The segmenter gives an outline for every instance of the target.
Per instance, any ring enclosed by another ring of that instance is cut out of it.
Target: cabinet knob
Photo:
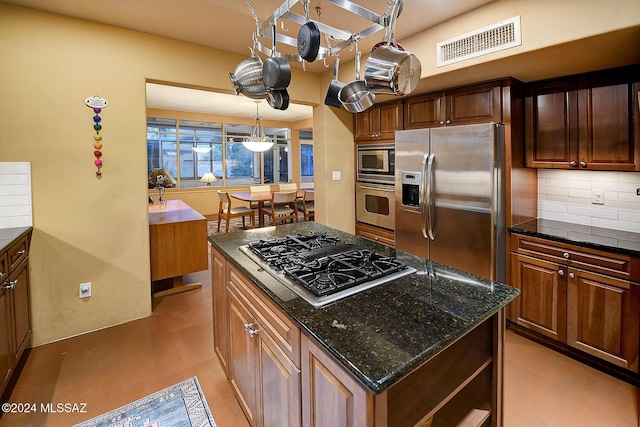
[[[444,121],[440,121],[439,123],[440,125],[444,125],[445,124]]]
[[[564,276],[564,272],[561,268],[559,271],[558,269],[558,275],[563,276]]]
[[[582,161],[579,163],[582,168],[586,168],[587,167],[587,163],[583,161]]]
[[[564,251],[563,256],[565,259],[569,259],[570,255],[568,252],[565,252]]]
[[[573,279],[575,276],[576,275],[572,272],[569,273],[569,278]]]
[[[16,254],[21,256],[25,254],[26,252],[26,250],[21,250],[17,252],[18,253]]]
[[[571,167],[577,167],[577,162],[575,161],[571,161],[570,164]]]
[[[255,325],[254,323],[245,323],[244,325],[244,329],[247,331]]]
[[[253,330],[255,329],[251,329],[248,331],[250,338],[252,338],[259,333],[259,329]]]
[[[450,124],[451,122],[448,118],[445,122],[445,124]]]

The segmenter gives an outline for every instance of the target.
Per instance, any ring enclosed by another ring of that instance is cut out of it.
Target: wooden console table
[[[153,293],[158,297],[202,287],[201,283],[184,284],[182,277],[185,274],[208,269],[207,219],[180,200],[168,200],[165,204],[149,204],[150,257],[151,269],[151,281],[157,281],[167,279],[172,279],[172,288]]]

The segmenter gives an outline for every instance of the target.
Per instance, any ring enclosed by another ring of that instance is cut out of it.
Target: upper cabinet
[[[640,91],[638,67],[630,67],[532,83],[528,84],[525,93],[525,127],[526,165],[530,167],[599,170],[630,171],[640,170],[640,113],[638,109],[638,95]]]
[[[360,142],[372,142],[393,141],[395,138],[395,130],[402,130],[403,120],[403,116],[402,99],[375,105],[363,112],[354,115],[354,140]]]
[[[490,82],[407,98],[404,105],[404,129],[416,129],[454,125],[463,125],[494,122],[502,122],[501,85],[501,81],[492,81]]]

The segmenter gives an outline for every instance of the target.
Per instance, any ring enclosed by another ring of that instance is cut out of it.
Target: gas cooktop
[[[391,257],[342,241],[336,237],[321,233],[313,233],[292,235],[283,238],[263,239],[240,247],[241,251],[247,255],[262,268],[314,306],[319,307],[380,284],[414,273],[415,269]]]

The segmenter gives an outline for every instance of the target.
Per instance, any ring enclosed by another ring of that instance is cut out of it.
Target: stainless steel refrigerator
[[[396,191],[395,202],[396,215],[395,220],[396,248],[471,273],[503,283],[505,279],[505,197],[503,188],[504,176],[504,124],[489,123],[485,124],[402,131],[396,131],[395,146]]]

